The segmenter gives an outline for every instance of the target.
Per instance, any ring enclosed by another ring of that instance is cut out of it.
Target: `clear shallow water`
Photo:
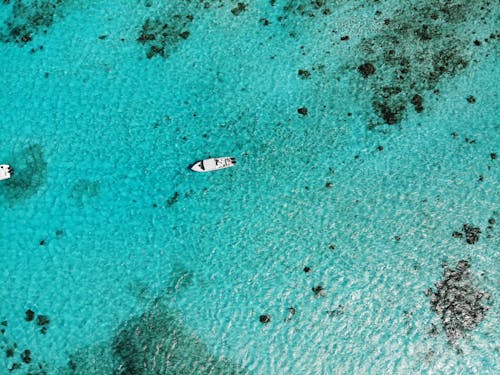
[[[430,10],[366,2],[329,2],[318,9],[304,2],[304,16],[297,9],[301,2],[258,1],[234,16],[235,2],[216,2],[209,8],[186,1],[169,4],[134,2],[78,4],[70,1],[57,6],[53,24],[31,29],[33,41],[15,43],[4,24],[1,60],[1,127],[4,138],[0,158],[16,167],[16,177],[2,186],[0,319],[8,321],[1,339],[3,352],[17,344],[13,358],[0,353],[2,372],[21,362],[20,374],[44,368],[48,374],[138,372],[147,361],[151,373],[411,373],[495,373],[498,369],[498,228],[487,221],[498,218],[498,161],[489,154],[498,152],[497,41],[491,37],[498,14],[472,6],[445,12],[437,1],[428,3]],[[443,278],[443,261],[454,267],[460,259],[469,259],[474,287],[491,295],[484,321],[452,347],[437,316],[424,292]],[[136,42],[147,18],[169,22],[171,36],[189,29],[189,37],[167,37],[164,56],[146,57],[150,45]],[[185,167],[194,160],[212,155],[236,155],[238,167],[208,175],[191,173]],[[480,241],[471,245],[451,234],[467,222],[481,228]],[[4,20],[34,19],[13,3],[1,7]],[[51,318],[45,335],[35,323],[24,320],[27,308]],[[408,59],[406,79],[396,80],[399,64],[391,56]],[[377,72],[364,79],[356,67],[369,61]],[[417,113],[411,101],[416,92],[423,98],[424,111]],[[422,22],[431,23],[432,39],[420,35]],[[32,362],[23,364],[19,354],[29,348]],[[261,314],[270,314],[272,321],[264,326],[258,321]],[[311,288],[324,285],[324,296],[315,296]],[[299,68],[311,72],[306,80],[298,74]],[[291,305],[297,313],[285,323]],[[307,116],[297,114],[300,107],[308,108]],[[400,87],[398,93],[383,87]],[[438,334],[429,334],[434,323]]]

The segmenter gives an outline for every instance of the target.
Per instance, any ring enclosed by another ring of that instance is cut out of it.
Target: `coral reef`
[[[470,270],[470,263],[466,260],[460,260],[454,269],[449,268],[445,268],[443,280],[436,283],[436,290],[429,289],[426,294],[429,296],[432,309],[440,318],[449,343],[454,346],[466,333],[475,329],[485,317],[487,311],[487,307],[483,305],[483,298],[487,300],[490,298],[489,294],[482,292],[473,285]]]

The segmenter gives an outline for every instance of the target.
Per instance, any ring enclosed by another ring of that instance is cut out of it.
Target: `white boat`
[[[198,161],[191,165],[190,168],[192,171],[199,172],[206,172],[213,171],[230,167],[234,166],[236,163],[236,159],[233,157],[220,157],[216,158],[211,158]]]
[[[0,180],[2,180],[9,179],[12,175],[14,171],[13,170],[11,166],[7,164],[1,164],[0,167]]]

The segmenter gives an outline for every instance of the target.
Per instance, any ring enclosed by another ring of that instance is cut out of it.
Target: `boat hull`
[[[1,164],[0,167],[0,180],[5,180],[11,178],[13,171],[12,167],[11,167],[7,164]]]
[[[211,158],[198,161],[191,165],[190,168],[192,171],[199,172],[207,172],[214,171],[231,167],[236,164],[236,159],[232,157],[219,157],[217,158]]]

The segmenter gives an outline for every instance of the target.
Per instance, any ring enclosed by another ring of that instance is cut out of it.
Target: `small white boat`
[[[7,164],[1,164],[0,167],[0,180],[2,180],[9,179],[12,175],[14,172],[11,166]]]
[[[192,171],[199,172],[206,172],[213,171],[230,167],[234,166],[236,163],[236,159],[233,157],[220,157],[216,158],[211,158],[198,161],[191,165],[190,168]]]

